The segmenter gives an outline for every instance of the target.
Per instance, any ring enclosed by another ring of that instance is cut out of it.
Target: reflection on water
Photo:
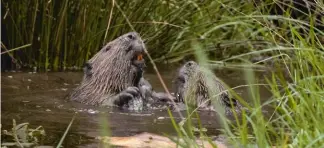
[[[2,129],[8,129],[12,128],[12,119],[16,119],[17,123],[29,122],[32,128],[42,125],[45,129],[47,135],[45,144],[50,145],[56,145],[59,141],[75,112],[79,112],[63,144],[65,147],[86,146],[95,142],[94,138],[100,135],[129,136],[143,132],[148,132],[161,134],[165,133],[174,135],[175,131],[173,128],[167,111],[153,110],[155,111],[134,112],[130,112],[112,108],[103,108],[83,105],[75,102],[71,102],[64,99],[65,95],[80,83],[83,73],[77,72],[32,73],[19,72],[15,73],[2,73],[1,80],[1,99],[2,109],[1,115]],[[245,84],[244,77],[241,71],[219,70],[215,74],[232,87]],[[217,121],[214,113],[206,113],[202,112],[200,116],[203,125],[207,130],[207,134],[216,136],[219,132],[220,126]],[[174,67],[160,69],[162,77],[170,90],[172,87],[172,80],[176,71]],[[156,91],[163,91],[159,80],[153,71],[149,70],[145,74],[146,77]],[[240,88],[235,90],[239,95],[248,100],[247,88]],[[266,88],[261,87],[260,92],[263,99],[267,99],[270,95]],[[179,120],[177,113],[172,114]],[[262,74],[258,77],[262,77]]]

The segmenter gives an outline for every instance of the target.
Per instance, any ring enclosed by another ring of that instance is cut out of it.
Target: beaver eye
[[[105,50],[107,53],[108,49],[109,51],[111,47],[110,46],[106,46]]]
[[[189,67],[193,65],[193,62],[188,62],[188,65]]]
[[[135,36],[133,34],[129,34],[127,37],[131,40],[135,39]]]

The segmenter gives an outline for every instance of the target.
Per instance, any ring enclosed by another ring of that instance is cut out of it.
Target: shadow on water
[[[96,142],[95,137],[109,133],[113,136],[129,136],[144,132],[148,132],[160,134],[166,133],[174,136],[176,133],[171,123],[167,111],[153,110],[155,111],[134,112],[122,111],[118,109],[88,106],[77,103],[64,100],[65,95],[78,85],[83,75],[83,72],[59,72],[39,73],[12,72],[8,73],[2,73],[1,80],[1,109],[1,115],[2,129],[12,129],[12,118],[18,123],[28,122],[32,128],[41,125],[45,128],[46,136],[45,145],[56,145],[64,133],[75,112],[79,112],[78,113],[66,138],[63,145],[65,147],[88,146]],[[244,76],[241,71],[225,70],[217,70],[216,75],[226,82],[229,86],[233,87],[245,84]],[[207,113],[200,114],[203,126],[207,129],[207,135],[218,135],[220,126],[217,121],[214,114]],[[169,89],[172,89],[172,81],[176,72],[176,68],[168,67],[160,68],[161,74]],[[152,70],[148,70],[144,75],[150,82],[156,91],[163,91],[160,82],[155,74]],[[266,100],[270,95],[266,88],[261,87],[260,91],[262,99]],[[244,98],[248,98],[248,93],[245,93],[247,88],[242,88],[234,90]],[[103,132],[104,126],[108,126],[111,132]],[[263,74],[257,75],[262,78]],[[177,112],[173,115],[177,117]],[[101,123],[109,123],[107,125]]]

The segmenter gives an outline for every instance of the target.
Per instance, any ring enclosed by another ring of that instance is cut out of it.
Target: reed
[[[269,15],[269,10],[264,9],[253,15],[243,13],[239,16],[229,17],[229,21],[223,24],[214,25],[210,30],[204,33],[204,37],[213,32],[234,25],[239,28],[242,27],[248,30],[241,30],[236,37],[242,36],[248,39],[257,38],[265,44],[261,46],[257,46],[250,40],[246,41],[249,51],[235,53],[231,56],[220,61],[210,56],[203,40],[196,39],[190,48],[195,52],[196,59],[203,65],[208,65],[210,69],[217,67],[224,67],[224,63],[231,63],[233,67],[236,62],[246,65],[255,66],[261,62],[251,63],[249,57],[264,55],[270,56],[265,58],[261,61],[270,64],[265,66],[271,68],[272,73],[269,75],[265,75],[266,84],[262,84],[255,78],[253,68],[245,69],[245,77],[249,91],[250,97],[244,99],[248,102],[249,114],[243,114],[241,118],[236,117],[234,121],[229,121],[222,117],[222,110],[219,111],[223,127],[223,132],[234,147],[323,147],[324,139],[324,129],[320,123],[324,118],[324,95],[323,91],[324,81],[323,70],[324,72],[324,65],[320,63],[324,62],[323,39],[323,32],[317,24],[318,19],[309,13],[304,20],[292,18],[290,14],[286,14],[279,16]],[[267,102],[261,102],[261,97],[258,89],[260,85],[266,85],[269,89],[273,96]],[[270,113],[270,117],[265,115],[262,109],[264,106],[273,107],[274,111]],[[230,89],[233,94],[242,104],[246,104],[243,99]],[[182,123],[173,123],[176,130],[181,128]],[[236,7],[225,4],[223,6],[235,11]],[[286,5],[291,9],[302,11],[291,5]],[[323,5],[321,4],[315,9],[323,9]],[[187,146],[192,145],[192,141],[187,142]],[[189,136],[184,137],[188,139],[193,139]],[[277,27],[272,23],[277,22]],[[186,117],[190,121],[190,116]],[[182,131],[181,135],[186,135]]]
[[[275,2],[276,4],[286,6],[288,11],[281,16],[272,15],[274,1],[268,1],[249,3],[245,2],[224,0],[216,1],[209,0],[205,1],[195,0],[190,1],[140,0],[133,1],[91,0],[69,0],[63,1],[41,0],[2,0],[2,10],[4,14],[2,18],[4,33],[2,33],[4,45],[10,50],[21,46],[31,44],[29,48],[12,52],[14,58],[24,63],[23,67],[38,67],[42,70],[65,70],[75,66],[79,68],[106,43],[120,35],[133,30],[131,26],[143,37],[150,53],[156,62],[162,62],[166,60],[170,62],[177,62],[194,56],[194,51],[190,46],[191,42],[198,39],[209,57],[215,60],[222,60],[232,56],[271,47],[275,44],[292,44],[290,29],[291,25],[295,27],[297,31],[307,31],[310,24],[318,25],[322,21],[320,17],[322,4],[316,5],[315,12],[308,13],[282,2]],[[300,12],[305,18],[301,20],[284,16],[293,10]],[[323,35],[323,31],[314,27],[312,31]],[[311,46],[320,46],[314,41]],[[277,26],[273,25],[273,21],[277,22]],[[313,40],[320,40],[318,37]]]

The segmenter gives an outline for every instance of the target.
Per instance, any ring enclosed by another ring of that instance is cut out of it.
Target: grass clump
[[[28,127],[29,123],[26,123],[16,124],[16,120],[13,119],[13,126],[11,130],[9,131],[5,130],[1,131],[3,137],[4,137],[8,138],[2,142],[1,145],[3,147],[10,147],[14,146],[19,147],[30,147],[42,144],[45,137],[46,136],[44,128],[42,126],[38,126],[38,127],[34,129]]]
[[[324,112],[324,95],[323,90],[324,82],[323,67],[320,61],[324,61],[323,52],[319,49],[310,47],[308,43],[308,47],[301,48],[296,46],[295,48],[300,48],[293,51],[295,56],[287,60],[282,59],[275,63],[274,69],[271,75],[265,76],[268,87],[273,96],[265,102],[260,101],[262,97],[259,93],[259,86],[254,84],[260,84],[255,78],[253,70],[249,69],[245,70],[245,74],[250,96],[248,101],[249,114],[243,113],[243,116],[235,116],[235,120],[228,121],[221,111],[217,111],[220,115],[223,127],[223,132],[232,145],[239,147],[270,147],[274,146],[281,147],[324,147],[324,129],[321,123],[324,119],[323,110]],[[265,114],[264,106],[271,106],[274,110]],[[182,132],[178,126],[182,127],[184,123],[174,124],[178,132]],[[189,139],[193,138],[183,133],[181,135]],[[194,114],[191,110],[186,114],[190,115]],[[186,121],[190,120],[191,116],[188,116]],[[242,101],[242,97],[237,99]],[[187,144],[192,146],[192,143]],[[193,126],[188,128],[195,128]]]
[[[216,68],[221,63],[232,61],[232,65],[239,67],[241,63],[248,65],[254,66],[261,63],[266,63],[266,67],[270,68],[272,73],[264,77],[268,87],[273,96],[268,101],[264,102],[260,101],[262,97],[259,92],[259,80],[255,79],[254,73],[251,68],[244,70],[250,96],[247,101],[249,102],[249,114],[243,114],[242,117],[235,118],[234,122],[229,122],[224,118],[219,118],[223,121],[224,133],[234,146],[239,147],[270,147],[274,146],[279,147],[324,147],[324,129],[320,122],[324,120],[324,95],[323,91],[324,81],[324,77],[323,73],[324,67],[322,63],[324,60],[323,42],[322,38],[324,34],[320,27],[315,25],[318,20],[314,15],[306,14],[308,21],[292,18],[292,16],[287,14],[281,16],[265,15],[260,10],[259,14],[252,15],[241,13],[241,16],[236,16],[231,18],[235,23],[245,26],[251,26],[254,31],[250,30],[250,34],[249,38],[253,36],[260,38],[262,42],[267,42],[267,46],[262,46],[258,49],[254,46],[250,46],[250,51],[240,54],[236,54],[228,58],[224,58],[221,62],[212,58],[208,58],[208,53],[206,53],[206,47],[204,41],[198,40],[198,43],[193,45],[191,49],[196,49],[196,58],[201,64],[210,65]],[[252,56],[268,56],[260,62],[251,63],[248,59]],[[274,111],[268,117],[262,109],[265,106],[272,106]],[[222,28],[223,26],[215,24],[214,29]],[[323,9],[322,5],[317,5],[316,10]],[[289,4],[289,8],[298,9]],[[243,23],[237,23],[238,17]],[[238,96],[234,94],[241,101],[243,100]],[[272,23],[277,22],[277,27]],[[247,40],[246,44],[251,43]],[[235,65],[236,61],[240,63]],[[200,52],[205,50],[205,53]]]

